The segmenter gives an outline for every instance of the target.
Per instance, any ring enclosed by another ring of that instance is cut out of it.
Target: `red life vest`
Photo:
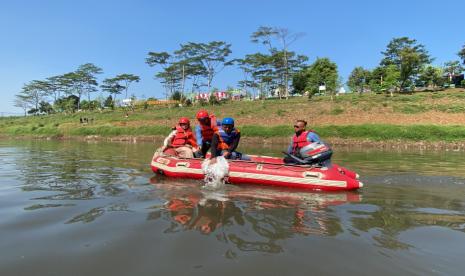
[[[201,130],[202,140],[211,142],[213,135],[218,129],[216,123],[216,118],[214,115],[210,115],[210,125],[208,125],[200,124]]]
[[[310,144],[312,143],[308,141],[307,140],[307,136],[309,132],[314,132],[311,130],[310,130],[302,132],[298,137],[295,133],[292,139],[293,143],[292,148],[292,153],[295,154],[299,151],[298,150]]]
[[[192,145],[192,141],[194,140],[193,135],[193,134],[190,128],[189,128],[186,130],[185,130],[181,127],[178,125],[176,125],[176,134],[173,139],[171,143],[171,146],[174,147],[179,147],[184,146],[187,144],[189,144],[193,146],[198,146],[196,145]]]

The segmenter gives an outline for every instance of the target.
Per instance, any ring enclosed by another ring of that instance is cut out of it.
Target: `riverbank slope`
[[[376,94],[359,95],[353,94],[336,96],[333,101],[329,96],[314,97],[310,100],[304,97],[296,97],[285,100],[245,101],[228,102],[221,105],[181,107],[159,107],[129,111],[123,110],[87,111],[70,114],[58,114],[22,117],[4,117],[0,119],[0,134],[4,137],[26,137],[70,139],[68,138],[125,140],[129,139],[146,140],[166,135],[180,116],[187,116],[194,120],[195,114],[199,109],[204,108],[215,114],[220,118],[227,116],[236,118],[236,124],[246,139],[272,141],[286,141],[293,131],[292,124],[295,119],[306,119],[310,127],[318,132],[324,139],[338,143],[409,144],[441,145],[446,144],[460,145],[465,141],[465,89],[451,89],[446,91],[426,92],[402,95],[398,94],[393,97]]]

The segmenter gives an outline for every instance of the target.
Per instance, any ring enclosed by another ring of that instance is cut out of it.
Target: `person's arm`
[[[230,153],[234,151],[235,151],[238,146],[240,139],[240,134],[239,132],[229,147],[228,152],[230,152]]]
[[[191,133],[188,138],[188,142],[192,147],[194,151],[197,151],[198,150],[198,146],[196,142],[196,140],[192,133]]]
[[[319,136],[315,133],[313,132],[309,132],[307,135],[307,141],[310,142],[321,142],[321,140]]]
[[[201,133],[201,129],[200,125],[196,125],[195,128],[195,132],[197,143],[197,145],[201,146],[203,142],[202,134]]]
[[[171,144],[171,140],[173,139],[176,134],[176,130],[173,130],[165,139],[163,145],[163,147],[161,148],[165,149]]]
[[[219,140],[218,135],[216,132],[215,134],[213,134],[211,145],[211,158],[213,158],[217,157],[217,149]]]
[[[291,154],[292,153],[293,145],[293,140],[291,137],[291,141],[288,147],[287,152],[287,153]]]

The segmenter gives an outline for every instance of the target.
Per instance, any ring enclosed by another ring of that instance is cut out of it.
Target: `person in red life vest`
[[[182,158],[193,158],[194,152],[198,152],[199,149],[191,129],[190,126],[190,122],[188,118],[182,117],[179,121],[177,125],[173,129],[173,130],[164,141],[162,149],[166,153],[170,153],[174,151],[174,154]],[[172,147],[173,151],[169,151]]]
[[[228,159],[232,159],[251,160],[248,156],[236,151],[240,140],[240,131],[234,127],[234,118],[224,118],[221,123],[221,126],[219,127],[217,132],[215,132],[212,138],[211,148],[211,152],[212,158],[222,156]]]
[[[195,115],[199,123],[195,128],[196,141],[200,149],[198,156],[204,158],[211,146],[213,135],[218,130],[218,126],[222,124],[217,121],[216,117],[212,114],[211,115],[205,110],[201,110]]]
[[[296,157],[302,159],[304,164],[319,164],[325,166],[330,166],[330,159],[332,155],[332,151],[329,145],[322,141],[318,135],[312,130],[306,130],[307,121],[301,120],[297,120],[294,126],[295,133],[288,148],[287,153]],[[284,158],[284,162],[290,164],[296,164],[300,163],[295,159],[289,156]]]

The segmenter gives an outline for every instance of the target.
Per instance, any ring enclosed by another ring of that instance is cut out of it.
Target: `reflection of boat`
[[[271,187],[238,187],[230,186],[218,191],[213,191],[200,189],[195,183],[171,181],[173,185],[158,184],[158,180],[154,176],[153,184],[161,194],[160,197],[167,200],[163,205],[165,210],[169,212],[169,217],[175,224],[170,225],[168,231],[176,231],[180,229],[201,231],[201,233],[209,234],[219,230],[226,234],[221,236],[228,239],[239,247],[243,246],[248,249],[250,244],[258,251],[279,251],[279,245],[275,244],[276,238],[285,239],[295,234],[335,235],[343,231],[339,219],[325,211],[327,207],[359,202],[361,201],[361,195],[353,191],[329,192],[316,192],[285,188]],[[251,240],[248,234],[246,239],[235,231],[231,234],[229,229],[234,229],[239,224],[244,231],[252,231],[264,238],[260,242]],[[265,246],[256,246],[262,244]]]
[[[352,202],[361,202],[361,195],[357,192],[352,191],[328,193],[316,192],[306,192],[284,188],[278,188],[272,189],[266,188],[268,189],[243,189],[235,191],[231,191],[227,194],[229,198],[237,198],[258,200],[261,202],[267,202],[270,204],[283,207],[288,206],[300,206],[302,205],[323,207],[340,205]]]
[[[353,172],[334,164],[330,167],[318,167],[307,165],[288,165],[284,164],[281,158],[262,156],[256,156],[250,155],[252,161],[234,160],[229,160],[229,172],[226,181],[232,184],[252,184],[323,190],[354,190],[362,187],[364,185],[358,180],[358,176]],[[190,159],[180,158],[162,153],[157,151],[153,157],[151,164],[153,172],[164,174],[171,177],[202,179],[204,176],[201,166],[203,159],[194,158]]]

